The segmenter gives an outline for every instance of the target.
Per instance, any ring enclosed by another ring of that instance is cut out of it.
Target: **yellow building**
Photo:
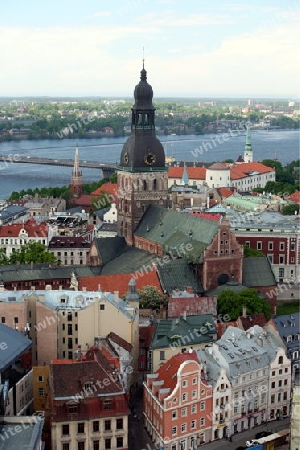
[[[34,401],[33,405],[34,407],[34,411],[37,412],[41,411],[45,411],[47,404],[48,397],[49,391],[49,366],[34,366],[32,370],[33,395]]]

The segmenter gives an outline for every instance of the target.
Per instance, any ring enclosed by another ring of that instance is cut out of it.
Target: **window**
[[[62,446],[62,450],[69,450],[70,446],[69,448],[69,443],[63,443]]]
[[[43,397],[44,395],[44,388],[39,388],[38,391],[38,395],[39,397]]]
[[[281,400],[281,393],[279,393],[278,396],[278,402],[282,401]]]
[[[112,407],[112,401],[109,399],[107,399],[103,401],[103,409],[106,410],[110,410]]]
[[[268,243],[268,250],[271,251],[273,250],[273,243],[274,242],[270,241]]]
[[[78,423],[77,426],[77,433],[80,434],[84,433],[84,423]]]
[[[205,426],[205,419],[203,416],[200,420],[200,424],[201,426]]]
[[[275,382],[272,382],[271,384],[271,388],[275,388]]]
[[[160,360],[165,360],[165,351],[160,351]]]
[[[1,317],[1,323],[5,323],[5,317]]]
[[[181,411],[181,417],[183,417],[187,416],[187,408],[182,408]]]
[[[262,250],[262,242],[261,241],[257,241],[257,250]]]
[[[186,424],[185,423],[181,425],[181,432],[186,432]]]
[[[178,419],[177,418],[177,411],[173,411],[172,414],[172,420]]]
[[[191,427],[190,425],[191,429],[197,428],[196,427],[196,420],[192,420],[194,421],[191,421]]]
[[[67,424],[63,424],[62,427],[62,435],[69,435],[69,425]]]
[[[279,255],[279,264],[285,264],[285,257],[281,255],[280,257]]]
[[[38,381],[41,382],[43,382],[43,376],[39,375],[38,377]]]
[[[105,441],[105,450],[110,450],[111,448],[111,440],[110,438],[106,438]]]
[[[99,421],[93,421],[93,432],[99,432]]]
[[[290,249],[291,251],[295,251],[295,243],[291,243],[290,245]]]
[[[183,393],[182,396],[182,401],[186,401],[187,399],[187,393]]]
[[[195,398],[197,396],[197,392],[198,391],[194,390],[192,392],[192,398]]]
[[[100,450],[100,444],[99,440],[95,440],[97,441],[93,441],[93,450]]]
[[[285,249],[285,243],[284,242],[280,242],[279,246],[279,250],[282,251],[286,250]]]
[[[187,387],[187,380],[184,380],[182,383],[182,387]]]
[[[123,437],[117,437],[116,440],[117,448],[122,448],[123,446]]]
[[[205,402],[203,402],[205,401],[201,402],[200,408],[202,411],[205,410]]]
[[[83,441],[79,441],[81,442],[78,442],[77,446],[77,450],[85,450],[85,442]]]
[[[191,408],[191,413],[193,414],[197,412],[197,406],[196,405],[192,405]]]
[[[72,324],[68,324],[68,335],[72,335]]]
[[[278,360],[278,364],[283,364],[283,356],[279,356]]]
[[[193,378],[192,380],[192,384],[195,385],[197,382],[197,378]]]
[[[68,410],[69,414],[77,414],[78,410],[78,405],[73,405],[75,406],[69,406]]]
[[[109,420],[105,420],[104,425],[105,432],[106,431],[111,431],[111,421]]]
[[[172,427],[172,436],[173,436],[177,434],[177,427],[175,426],[176,427]]]
[[[14,323],[17,324],[18,322],[18,317],[14,317]]]
[[[273,395],[275,394],[271,395],[271,404],[274,404],[275,402],[275,395]]]
[[[121,418],[122,419],[117,419],[116,422],[116,429],[119,430],[123,429],[123,419]]]
[[[279,380],[279,385],[277,386],[282,387],[282,380]]]
[[[99,306],[99,310],[102,311],[106,310],[105,309],[105,305],[104,304],[100,304]]]
[[[284,268],[279,268],[279,277],[282,278],[284,277]]]

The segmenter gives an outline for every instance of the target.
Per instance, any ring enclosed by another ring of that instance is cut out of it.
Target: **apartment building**
[[[224,388],[231,387],[231,403],[227,403],[227,417],[223,417],[223,420],[227,419],[226,432],[228,436],[241,431],[252,428],[269,420],[289,416],[289,411],[291,380],[291,361],[286,357],[284,347],[280,338],[275,336],[266,327],[266,331],[257,325],[246,331],[233,327],[228,327],[221,339],[202,350],[197,351],[198,357],[201,361],[205,361],[208,383],[212,382],[220,377],[221,371],[225,370],[229,383],[228,387],[223,383]],[[213,436],[214,439],[224,437],[215,428]],[[222,419],[216,415],[217,421]],[[218,406],[215,399],[214,406]]]
[[[139,298],[136,292],[135,280],[128,287],[129,291],[125,300],[119,298],[118,292],[112,293],[99,291],[57,290],[17,291],[11,292],[3,290],[0,294],[0,315],[10,327],[15,327],[15,317],[17,318],[20,331],[24,330],[24,326],[28,323],[28,334],[32,341],[32,349],[34,365],[50,364],[52,359],[73,359],[79,345],[84,353],[93,346],[98,338],[104,338],[110,334],[112,324],[120,337],[133,346],[131,355],[133,368],[136,375],[138,366],[138,351],[139,333],[138,320]]]
[[[48,251],[54,255],[59,263],[64,266],[71,265],[86,265],[91,243],[83,237],[57,236],[51,237],[48,247]]]
[[[51,449],[56,450],[109,450],[128,450],[128,416],[129,412],[126,397],[122,387],[111,366],[104,356],[98,356],[97,361],[76,362],[56,360],[50,366],[50,400],[51,422]]]
[[[144,412],[145,426],[155,444],[167,450],[181,450],[196,449],[199,444],[211,441],[212,399],[212,388],[208,383],[203,370],[203,366],[199,361],[195,352],[191,351],[186,353],[174,355],[167,361],[154,373],[148,374],[144,386]]]
[[[48,225],[44,222],[38,225],[32,217],[24,223],[8,224],[0,226],[0,248],[6,252],[6,256],[10,257],[14,251],[20,250],[21,246],[26,244],[29,242],[38,242],[46,246],[48,245]]]

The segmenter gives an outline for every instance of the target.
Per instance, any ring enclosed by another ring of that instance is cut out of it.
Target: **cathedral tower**
[[[244,162],[247,163],[252,163],[253,161],[253,155],[252,148],[250,131],[250,127],[248,126],[247,125],[246,132],[246,141],[244,155]]]
[[[71,189],[72,197],[77,198],[79,198],[82,194],[82,173],[79,166],[79,161],[78,146],[76,146],[75,154],[74,163],[71,180]]]
[[[119,166],[117,166],[118,194],[119,199],[118,210],[118,234],[124,237],[129,245],[133,245],[133,234],[149,204],[154,204],[166,207],[168,196],[168,184],[167,169],[165,165],[165,155],[163,146],[157,138],[155,134],[155,109],[152,103],[153,93],[152,87],[147,83],[147,74],[143,63],[143,68],[141,72],[140,83],[135,87],[134,94],[135,102],[132,108],[131,131],[131,135],[127,140],[122,149]]]

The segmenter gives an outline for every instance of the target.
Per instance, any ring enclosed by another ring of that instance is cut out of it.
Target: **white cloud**
[[[188,14],[184,16],[180,15],[177,11],[168,10],[157,13],[152,12],[136,18],[139,23],[144,23],[147,25],[167,27],[187,27],[191,26],[212,25],[229,24],[233,24],[235,21],[233,17],[227,14],[218,14],[214,13],[210,14],[207,13],[203,14]]]

